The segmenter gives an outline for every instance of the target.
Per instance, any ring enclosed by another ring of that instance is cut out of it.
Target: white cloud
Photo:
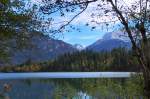
[[[87,36],[83,36],[77,38],[79,39],[84,40],[97,39],[95,38],[99,39],[100,38],[96,35],[91,35]]]
[[[101,26],[99,26],[100,24],[103,25],[103,22],[106,26],[105,22],[109,22],[110,25],[113,25],[115,20],[117,24],[119,21],[115,14],[113,13],[108,13],[106,17],[103,9],[97,8],[98,3],[99,5],[100,3],[105,8],[109,10],[112,10],[112,8],[110,4],[103,5],[101,1],[102,0],[98,0],[100,1],[89,4],[87,9],[81,14],[71,22],[71,24],[76,25],[82,24],[85,25],[86,23],[90,23],[91,28],[93,26],[95,26],[100,27],[100,28],[96,28],[98,29],[102,29],[101,28]],[[68,14],[64,17],[58,16],[59,15],[53,16],[55,20],[51,25],[45,24],[44,22],[45,26],[46,26],[46,25],[50,27],[51,28],[57,28],[61,26],[66,23],[76,14],[78,13],[76,12],[74,13],[66,13]],[[140,1],[138,0],[118,0],[118,5],[120,6],[124,6],[122,7],[127,9],[128,7],[130,8],[135,1]],[[39,4],[41,4],[42,0],[30,0],[33,2]],[[91,16],[92,14],[96,16]]]
[[[108,10],[112,10],[112,6],[109,4],[104,5],[102,3],[102,1],[97,1],[99,2],[96,2],[89,4],[87,9],[77,18],[73,21],[74,24],[81,23],[89,22],[93,21],[97,21],[97,23],[103,23],[111,21],[117,21],[115,20],[119,21],[117,17],[115,15],[114,17],[114,12],[112,13],[108,13],[107,16],[105,16],[106,14],[103,12],[106,10],[98,8],[97,5],[99,4],[103,5],[103,7],[104,8]],[[124,10],[127,10],[127,8],[131,8],[133,3],[137,0],[118,0],[119,6],[124,6],[122,7],[126,9]],[[96,23],[92,22],[91,25],[97,25]],[[96,15],[92,17],[91,18],[91,14]]]
[[[30,0],[31,2],[37,4],[41,4],[42,2],[42,0]]]

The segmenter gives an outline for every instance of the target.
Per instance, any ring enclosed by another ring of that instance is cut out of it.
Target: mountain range
[[[27,62],[28,61],[33,62],[31,63],[37,62],[48,61],[48,60],[56,58],[59,55],[61,55],[65,53],[71,53],[75,51],[77,51],[77,49],[72,46],[72,45],[65,42],[61,40],[58,40],[51,38],[50,37],[38,32],[34,32],[30,38],[30,40],[28,40],[30,44],[26,47],[22,49],[13,49],[12,47],[10,54],[11,52],[11,55],[9,59],[10,60],[8,64],[5,65],[12,64],[22,64]],[[4,64],[6,64],[1,62],[0,65]],[[14,45],[16,45],[15,43]]]
[[[116,31],[118,32],[110,32],[105,34],[102,39],[97,40],[97,41],[87,47],[86,49],[95,51],[99,52],[100,51],[110,51],[115,48],[123,47],[127,49],[130,49],[131,48],[131,44],[129,38],[128,39],[127,34],[120,31]]]
[[[47,61],[51,59],[53,59],[60,55],[62,55],[65,53],[71,53],[76,51],[87,50],[87,49],[90,50],[98,52],[103,51],[110,51],[115,48],[122,47],[126,47],[124,48],[130,49],[131,48],[131,44],[129,40],[126,36],[122,36],[123,33],[118,31],[119,32],[114,32],[106,33],[103,37],[103,38],[98,40],[94,43],[85,48],[84,48],[79,44],[72,45],[61,40],[57,40],[38,32],[34,32],[32,36],[29,41],[30,41],[29,43],[33,46],[31,47],[24,48],[20,50],[20,49],[17,50],[11,49],[11,53],[9,65],[11,64],[22,64],[30,61],[30,62],[34,63],[35,62],[40,62]],[[7,65],[9,64],[3,63],[0,60],[0,65]],[[16,45],[15,43],[14,45]]]

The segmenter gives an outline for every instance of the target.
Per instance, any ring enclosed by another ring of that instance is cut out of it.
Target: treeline
[[[0,71],[7,72],[30,72],[34,71],[35,72],[42,71],[55,72],[60,71],[58,72],[64,71],[68,71],[66,72],[73,71],[82,71],[86,72],[91,71],[138,71],[140,70],[138,62],[134,56],[133,57],[133,52],[130,51],[125,49],[126,48],[116,48],[118,49],[113,49],[113,50],[109,52],[105,51],[99,52],[94,52],[89,50],[85,50],[72,53],[67,53],[63,55],[56,58],[56,59],[41,63],[31,64],[30,61],[26,62],[26,63],[19,66],[17,66],[11,67],[13,66],[4,67],[0,68]]]
[[[132,52],[127,50],[124,48],[116,48],[118,49],[113,49],[113,50],[109,52],[105,51],[99,52],[94,52],[89,50],[85,50],[77,52],[64,54],[64,55],[57,58],[53,61],[50,62],[46,64],[46,66],[43,71],[134,71],[141,70],[138,67],[139,65],[136,59],[136,58],[133,57]]]

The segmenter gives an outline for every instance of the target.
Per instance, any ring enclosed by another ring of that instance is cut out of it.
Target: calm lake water
[[[115,72],[117,73],[109,72],[86,72],[80,73],[78,72],[74,73],[70,72],[68,73],[63,72],[59,73],[9,73],[0,73],[0,99],[144,99],[141,92],[142,86],[141,87],[141,82],[139,82],[139,78],[130,77],[132,73],[126,72]]]
[[[131,76],[131,75],[135,73],[133,72],[40,72],[36,73],[0,73],[0,79],[22,79],[37,78],[127,78]]]

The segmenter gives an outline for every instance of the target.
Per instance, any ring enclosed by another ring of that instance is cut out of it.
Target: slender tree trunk
[[[144,95],[149,99],[150,99],[150,73],[149,72],[145,72],[143,73],[144,77]]]
[[[142,23],[140,28],[139,29],[140,33],[141,31],[142,41],[140,49],[139,47],[136,43],[132,35],[132,33],[128,25],[128,23],[125,18],[119,10],[115,5],[113,2],[113,0],[108,0],[111,4],[115,12],[117,13],[119,17],[118,17],[124,26],[126,30],[127,34],[128,32],[128,37],[130,38],[133,48],[134,52],[135,50],[136,56],[138,60],[141,65],[142,70],[143,69],[142,73],[143,71],[144,83],[144,93],[147,98],[150,99],[150,43],[149,45],[150,41],[148,41],[146,34],[146,29],[145,31],[144,23]]]
[[[146,67],[144,71],[143,69],[144,82],[144,86],[145,84],[144,89],[144,93],[148,98],[149,99],[150,99],[150,46],[149,41],[145,44],[144,45],[144,51],[143,49],[144,57],[146,58],[144,58],[146,66],[145,64],[145,68]]]
[[[142,38],[141,49],[141,55],[143,63],[144,63],[142,67],[143,67],[143,71],[144,83],[145,87],[144,85],[144,93],[148,98],[149,99],[150,99],[150,42],[147,37],[146,35],[146,31],[145,27],[144,22],[142,22],[139,28],[139,30],[141,34]]]

